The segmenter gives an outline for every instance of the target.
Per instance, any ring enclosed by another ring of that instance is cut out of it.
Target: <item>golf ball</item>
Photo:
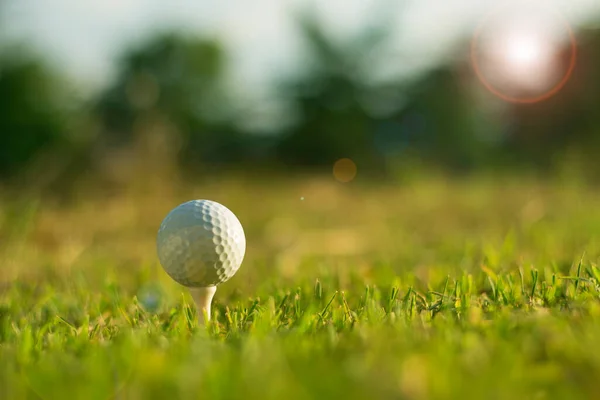
[[[157,251],[160,262],[167,274],[179,284],[189,287],[205,287],[214,286],[230,279],[239,269],[245,254],[246,242],[242,225],[234,213],[224,206],[216,202],[208,200],[194,200],[182,204],[171,211],[165,218],[160,227],[157,238]]]

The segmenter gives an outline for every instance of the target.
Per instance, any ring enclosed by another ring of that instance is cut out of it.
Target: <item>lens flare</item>
[[[574,34],[568,22],[558,13],[540,4],[527,3],[525,6],[520,3],[513,6],[505,6],[495,10],[482,20],[476,31],[471,44],[471,60],[476,75],[483,85],[493,94],[506,101],[516,103],[536,103],[547,99],[559,92],[567,83],[575,67],[576,61],[576,44]]]
[[[340,182],[345,183],[351,182],[356,176],[357,172],[357,167],[355,163],[351,159],[347,158],[343,158],[335,162],[333,168],[333,172],[334,178]]]

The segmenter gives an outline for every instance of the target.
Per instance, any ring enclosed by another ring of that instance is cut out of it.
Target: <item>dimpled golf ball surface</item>
[[[215,285],[225,282],[235,274],[241,265],[245,252],[246,243],[243,228],[239,220],[228,208],[216,202],[208,200],[193,200],[180,205],[171,211],[164,219],[159,230],[157,240],[157,247],[159,259],[164,269],[170,277],[182,285],[190,287],[206,287]]]

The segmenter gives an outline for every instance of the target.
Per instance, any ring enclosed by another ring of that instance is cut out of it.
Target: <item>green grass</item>
[[[572,399],[596,397],[600,366],[600,269],[596,264],[600,251],[600,192],[590,188],[547,183],[479,180],[452,182],[431,179],[403,185],[336,184],[325,180],[308,179],[291,182],[243,183],[235,180],[192,186],[162,184],[131,187],[111,193],[89,193],[63,205],[45,198],[0,199],[0,399],[157,399],[161,398],[252,399],[440,399],[445,398],[484,399]],[[206,327],[197,326],[193,302],[187,291],[170,280],[157,263],[154,247],[155,234],[162,217],[176,204],[191,198],[210,198],[227,204],[243,220],[248,240],[247,258],[238,274],[218,289],[213,306],[213,322]]]

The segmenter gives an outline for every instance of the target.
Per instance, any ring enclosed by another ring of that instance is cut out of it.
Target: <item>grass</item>
[[[289,183],[231,180],[194,185],[139,183],[107,193],[81,188],[79,196],[64,204],[45,197],[13,197],[0,199],[0,397],[8,399],[152,399],[157,398],[332,399],[438,399],[447,398],[478,399],[574,399],[595,397],[600,369],[600,269],[596,264],[600,251],[600,192],[592,188],[528,181],[469,180],[449,182],[433,178],[400,185],[339,184],[325,179],[299,179]],[[172,207],[191,198],[210,198],[228,205],[242,219],[248,239],[247,258],[238,274],[218,289],[213,306],[213,322],[206,327],[196,326],[194,305],[187,291],[170,280],[157,263],[153,241],[160,221]]]

